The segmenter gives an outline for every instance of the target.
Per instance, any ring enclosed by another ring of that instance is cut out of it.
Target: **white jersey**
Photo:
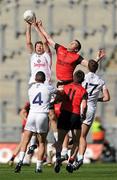
[[[50,54],[46,52],[44,52],[44,53],[40,55],[36,53],[32,53],[30,59],[31,68],[30,66],[31,70],[31,76],[29,82],[29,84],[31,84],[35,82],[35,76],[38,71],[40,71],[44,72],[44,73],[46,76],[46,81],[44,82],[49,83],[51,82],[51,69],[52,63],[51,52]]]
[[[96,109],[97,102],[99,95],[100,91],[104,88],[106,88],[104,80],[103,80],[97,75],[94,73],[90,72],[85,75],[85,79],[83,83],[82,84],[85,89],[86,87],[86,89],[88,93],[88,105],[90,109],[93,108],[91,109]]]
[[[52,94],[56,92],[55,88],[53,86],[49,85],[48,86],[42,83],[35,83],[29,88],[28,92],[30,105],[30,112],[38,112],[47,113],[49,112],[49,108],[51,97]]]

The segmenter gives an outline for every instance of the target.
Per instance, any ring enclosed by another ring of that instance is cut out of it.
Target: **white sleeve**
[[[55,94],[57,91],[57,89],[51,85],[48,85],[48,89],[51,94]]]
[[[102,80],[102,86],[103,84],[102,89],[107,89],[107,87],[104,80]]]

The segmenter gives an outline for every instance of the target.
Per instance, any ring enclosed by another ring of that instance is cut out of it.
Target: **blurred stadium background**
[[[23,14],[25,10],[30,9],[34,10],[38,19],[42,19],[42,21],[46,29],[53,37],[56,42],[61,43],[65,45],[74,38],[80,40],[82,45],[82,49],[80,53],[87,58],[97,57],[96,56],[98,49],[103,48],[106,50],[106,56],[105,60],[101,63],[99,72],[106,81],[111,95],[111,101],[108,103],[99,103],[97,111],[97,115],[101,117],[103,125],[106,129],[106,135],[111,144],[117,148],[117,76],[117,0],[100,0],[96,1],[92,0],[0,0],[0,142],[18,142],[20,138],[21,124],[20,118],[18,114],[20,108],[23,106],[27,99],[27,94],[29,73],[29,61],[25,43],[25,25],[23,19]],[[53,72],[52,77],[54,84],[56,80],[55,77],[55,64],[56,60],[54,50],[52,50],[53,54]],[[32,39],[34,43],[39,38],[35,32],[32,32]],[[90,135],[89,137],[89,143],[90,141]]]

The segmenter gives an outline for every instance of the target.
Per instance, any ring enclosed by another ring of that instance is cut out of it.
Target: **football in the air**
[[[29,23],[34,23],[32,22],[36,21],[36,17],[35,13],[31,10],[26,10],[23,15],[24,20]]]

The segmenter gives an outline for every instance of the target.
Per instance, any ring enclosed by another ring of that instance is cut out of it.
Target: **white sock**
[[[36,136],[34,134],[31,138],[30,142],[30,146],[37,144],[36,143]]]
[[[67,154],[68,154],[68,149],[64,147],[65,148],[62,148],[61,156],[63,156]]]
[[[25,154],[25,152],[21,151],[19,155],[19,160],[22,161],[23,161]]]
[[[44,161],[40,160],[37,160],[36,169],[42,169],[42,162]]]
[[[58,141],[58,132],[53,132],[55,140],[56,141]]]
[[[84,156],[79,154],[77,156],[78,161],[85,159],[84,158]]]

